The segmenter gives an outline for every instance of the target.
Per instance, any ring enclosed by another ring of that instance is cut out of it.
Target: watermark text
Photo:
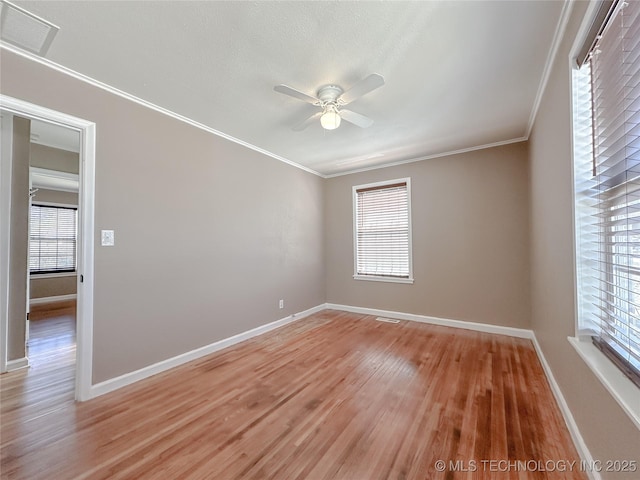
[[[483,459],[473,460],[438,460],[434,463],[434,467],[437,472],[443,472],[447,471],[454,472],[573,472],[577,471],[584,472],[639,472],[638,462],[634,460],[597,460],[591,461],[579,460],[541,460]]]

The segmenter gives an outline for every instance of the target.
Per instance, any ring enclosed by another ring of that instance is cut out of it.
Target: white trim
[[[602,384],[616,401],[622,409],[629,417],[636,427],[640,430],[640,392],[637,386],[632,383],[598,348],[593,345],[591,339],[585,340],[581,340],[575,337],[568,337],[568,341]]]
[[[93,299],[94,277],[94,220],[95,188],[95,123],[43,107],[15,98],[0,94],[0,108],[12,113],[29,118],[55,124],[80,131],[80,150],[79,154],[80,170],[79,207],[81,216],[79,220],[78,237],[77,321],[75,399],[80,400],[88,400],[92,381],[93,341]],[[80,277],[84,277],[84,283],[80,282]],[[28,56],[34,59],[38,57]]]
[[[399,277],[384,276],[362,275],[354,274],[353,277],[356,280],[372,281],[379,282],[394,283],[413,284],[415,280],[411,277],[407,278]]]
[[[344,305],[327,303],[326,308],[361,314],[412,321],[423,323],[471,330],[520,338],[533,339],[534,335],[532,330],[496,325],[467,321],[455,320],[429,316],[392,311],[377,309]]]
[[[574,321],[575,337],[568,337],[569,342],[581,358],[638,429],[640,429],[640,407],[638,387],[621,372],[618,367],[597,348],[593,344],[590,336],[581,334],[580,321],[583,314],[583,306],[581,302],[581,279],[579,258],[582,245],[579,237],[578,212],[576,197],[576,174],[574,166],[576,160],[575,145],[575,112],[574,95],[575,83],[574,79],[575,71],[579,69],[576,59],[578,53],[591,27],[599,8],[598,2],[592,2],[588,6],[581,23],[568,56],[570,79],[570,123],[572,132],[571,151],[572,222],[573,242],[572,250],[574,290],[574,308],[575,314]]]
[[[38,274],[34,273],[30,273],[30,280],[58,278],[77,276],[77,271],[72,272],[68,272],[50,273],[40,273]]]
[[[312,308],[238,334],[159,362],[140,369],[100,383],[92,386],[89,393],[92,398],[108,393],[189,362],[265,333],[306,317],[325,309],[326,305],[322,304]]]
[[[191,351],[106,381],[93,386],[90,392],[92,398],[105,394],[178,366],[197,359],[306,317],[326,309],[330,309],[375,316],[387,319],[398,319],[471,330],[532,340],[535,350],[577,450],[581,458],[586,465],[594,465],[593,459],[580,433],[576,423],[557,383],[554,378],[550,367],[532,330],[448,319],[369,308],[348,306],[339,304],[325,303],[301,312]],[[600,474],[595,471],[586,471],[591,480],[601,480]]]
[[[33,187],[45,190],[60,191],[71,193],[78,193],[79,185],[79,174],[48,169],[37,167],[30,167],[29,169],[32,179],[32,185]],[[52,183],[57,183],[56,185],[52,185]]]
[[[569,407],[553,375],[552,371],[532,330],[473,322],[462,321],[383,310],[327,303],[325,308],[375,316],[381,316],[386,318],[407,320],[455,328],[460,328],[487,333],[503,335],[531,340],[544,371],[546,377],[560,410],[578,453],[585,465],[594,465],[594,460],[581,434]],[[600,472],[585,469],[590,480],[601,480]]]
[[[64,302],[62,301],[77,300],[77,294],[67,294],[63,295],[34,298],[30,299],[30,304],[31,306],[51,303]]]
[[[76,264],[76,270],[72,271],[63,271],[59,272],[54,270],[48,273],[33,272],[29,269],[28,276],[29,274],[29,280],[69,277],[78,275]],[[29,208],[34,206],[45,207],[53,207],[71,209],[78,211],[78,205],[66,204],[51,202],[37,201],[32,199]],[[76,223],[78,223],[77,214],[76,216]],[[76,262],[77,264],[77,257]]]
[[[541,347],[537,339],[534,334],[532,339],[535,349],[557,403],[564,418],[565,422],[579,455],[586,465],[594,465],[594,460],[580,432],[577,424],[554,376],[552,370],[545,357]],[[593,469],[586,468],[585,471],[591,480],[600,480],[601,476],[599,472]]]
[[[292,166],[318,176],[324,177],[321,173],[249,143],[205,125],[201,123],[152,103],[130,94],[73,70],[44,58],[35,55],[6,43],[0,41],[0,48],[3,48],[11,52],[62,73],[118,96],[138,104],[215,135]]]
[[[9,372],[14,371],[20,369],[29,367],[28,357],[23,357],[21,358],[7,361],[6,366],[6,372]]]
[[[411,177],[405,177],[396,179],[382,181],[352,186],[352,204],[353,252],[353,278],[356,280],[364,280],[394,283],[400,283],[411,284],[414,282],[413,271],[412,238]],[[358,274],[357,263],[357,224],[356,220],[357,216],[357,190],[387,186],[405,183],[407,192],[408,228],[408,268],[409,266],[408,278],[403,278],[387,276],[370,276]]]
[[[564,37],[573,7],[574,0],[565,0],[563,6],[556,28],[552,42],[538,88],[537,94],[532,108],[525,136],[528,139],[534,126],[536,117],[549,80],[558,51]]]
[[[600,7],[600,2],[590,2],[583,17],[575,37],[568,56],[570,79],[569,85],[570,89],[570,103],[569,108],[571,132],[571,140],[570,144],[571,154],[571,174],[572,222],[573,246],[572,250],[574,301],[574,326],[575,336],[579,337],[586,333],[581,326],[581,319],[586,318],[584,312],[585,304],[582,300],[583,282],[585,265],[578,260],[584,257],[582,250],[581,230],[583,226],[580,221],[580,217],[592,213],[586,211],[578,212],[584,208],[578,208],[576,183],[576,161],[577,157],[576,150],[577,140],[575,119],[578,108],[576,104],[576,80],[580,67],[577,62],[577,56],[591,28]]]
[[[16,54],[98,88],[141,105],[185,123],[223,138],[265,155],[269,157],[325,179],[412,163],[459,154],[527,141],[529,135],[514,138],[480,145],[423,156],[357,169],[331,174],[323,174],[286,158],[273,153],[254,145],[209,127],[203,124],[142,99],[68,68],[41,57],[37,56],[6,43],[0,42],[0,47]],[[531,115],[530,125],[532,125],[536,115]]]
[[[77,258],[77,290],[78,294],[76,310],[77,314],[76,353],[76,380],[75,395],[77,400],[81,401],[89,399],[92,382],[93,360],[93,315],[94,275],[95,187],[96,127],[95,123],[90,123],[81,131],[79,156],[80,160],[80,182],[78,196],[78,200],[81,205],[78,221]]]
[[[571,13],[573,9],[574,0],[565,0],[554,34],[551,47],[549,51],[534,103],[531,111],[525,135],[516,138],[450,151],[393,162],[375,166],[361,168],[333,174],[323,175],[323,178],[331,178],[401,165],[480,150],[526,141],[529,139],[550,75],[552,71],[554,62],[564,37]]]
[[[10,224],[11,206],[12,146],[13,114],[9,113],[3,116],[2,124],[6,128],[2,128],[0,146],[3,150],[0,154],[0,343],[0,373],[7,372],[8,340],[8,311],[10,269],[9,265],[10,257]]]
[[[333,178],[358,173],[375,170],[407,164],[449,156],[461,154],[500,146],[527,141],[529,138],[524,136],[511,139],[461,149],[412,158],[404,160],[368,167],[332,174],[320,175],[324,178]]]

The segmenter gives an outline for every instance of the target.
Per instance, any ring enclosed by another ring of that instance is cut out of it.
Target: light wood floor
[[[579,461],[530,341],[410,322],[382,323],[369,316],[332,311],[325,311],[249,341],[85,403],[73,403],[73,337],[68,330],[58,338],[40,343],[32,339],[32,369],[1,376],[2,478],[21,479],[266,479],[293,480],[297,479],[404,480],[488,478],[503,479],[582,479],[580,472],[549,472],[550,462]],[[47,359],[47,366],[37,364],[39,345],[44,359],[49,346],[58,342],[64,348]],[[445,461],[445,471],[437,472],[437,460]],[[55,317],[41,322],[65,323],[63,318]]]

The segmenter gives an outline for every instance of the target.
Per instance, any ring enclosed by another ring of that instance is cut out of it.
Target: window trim
[[[352,186],[352,198],[353,248],[353,280],[359,280],[391,283],[408,284],[414,284],[413,270],[412,237],[412,219],[411,196],[411,177],[401,178]],[[357,267],[357,190],[386,187],[402,183],[406,183],[407,192],[408,218],[408,259],[409,273],[408,277],[399,277],[379,275],[364,275],[358,274]]]
[[[33,279],[48,279],[53,278],[76,277],[78,276],[77,270],[73,271],[64,271],[45,273],[33,273],[29,272],[29,275],[33,277]]]
[[[69,277],[78,275],[78,248],[79,210],[78,205],[34,200],[30,203],[29,209],[34,206],[54,208],[74,210],[76,211],[76,235],[75,240],[76,244],[75,263],[75,269],[44,270],[32,271],[29,266],[28,273],[29,277],[38,278],[42,279],[46,278]],[[29,242],[31,242],[31,232],[29,226]]]
[[[571,176],[573,245],[574,313],[574,335],[566,338],[582,360],[627,415],[636,427],[640,430],[640,405],[637,401],[638,387],[604,354],[593,344],[591,336],[586,336],[580,333],[580,320],[581,310],[579,289],[581,288],[579,256],[581,248],[580,244],[576,194],[576,182],[573,165],[576,160],[575,140],[576,136],[575,99],[575,85],[574,72],[579,69],[578,60],[579,53],[600,10],[600,2],[591,2],[587,8],[569,53],[568,61],[569,71],[569,81],[571,105],[570,112],[570,122],[572,137],[570,144],[572,165]]]
[[[567,337],[569,342],[584,362],[631,420],[638,429],[640,429],[640,404],[638,401],[638,387],[606,356],[593,344],[590,337],[587,339],[576,336],[577,337]]]

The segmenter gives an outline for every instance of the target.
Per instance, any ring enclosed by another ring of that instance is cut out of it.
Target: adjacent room
[[[640,475],[640,240],[637,224],[640,145],[640,1],[521,0],[339,1],[91,1],[1,1],[0,17],[0,114],[2,122],[0,177],[0,477],[10,479],[380,479],[638,479]]]

